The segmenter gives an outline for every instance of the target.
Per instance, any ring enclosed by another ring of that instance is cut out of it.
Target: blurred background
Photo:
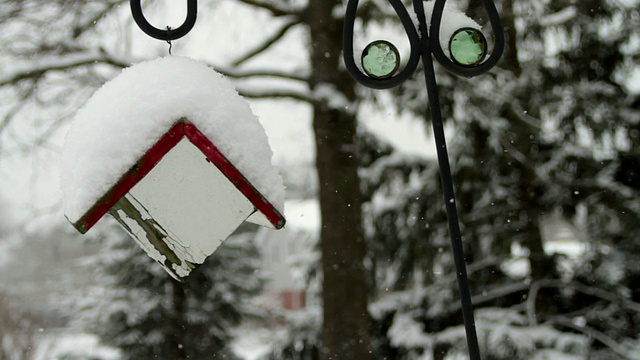
[[[127,0],[0,0],[0,301],[0,359],[400,359],[461,359],[468,358],[437,164],[431,137],[427,96],[421,73],[394,90],[373,91],[356,84],[343,68],[341,34],[345,3],[338,0],[200,0],[197,25],[187,36],[172,43],[172,55],[196,58],[229,77],[260,119],[274,151],[273,162],[285,180],[287,228],[278,232],[243,225],[185,284],[176,283],[108,217],[84,236],[77,234],[61,213],[60,153],[73,116],[97,88],[131,64],[168,55],[169,44],[146,37],[133,22]],[[507,35],[507,49],[500,63],[487,74],[471,79],[459,78],[436,66],[480,344],[484,359],[640,359],[640,14],[637,0],[496,0]],[[410,47],[392,7],[385,0],[363,0],[359,4],[355,43],[356,55],[373,39],[392,41],[406,60]],[[159,28],[180,26],[187,10],[183,1],[142,1],[146,17]],[[492,32],[480,0],[449,0],[446,5],[462,11],[482,25],[491,47]]]

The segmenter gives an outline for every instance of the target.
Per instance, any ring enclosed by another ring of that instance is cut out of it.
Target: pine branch
[[[584,285],[584,284],[573,282],[566,283],[559,280],[546,279],[535,282],[531,285],[527,299],[527,317],[530,325],[537,325],[535,303],[538,291],[542,288],[572,288],[581,293],[592,296],[614,303],[620,304],[630,310],[640,313],[640,304],[614,294],[608,291],[598,288]]]
[[[632,360],[637,358],[636,355],[630,353],[624,346],[605,334],[593,328],[586,326],[579,326],[575,324],[569,319],[562,317],[555,317],[544,323],[547,325],[556,325],[569,328],[584,334],[604,344],[623,359]]]
[[[496,288],[479,295],[472,296],[472,302],[474,306],[501,298],[511,294],[526,290],[528,287],[527,281],[521,281],[523,282],[511,283]],[[450,308],[458,312],[460,310],[461,306],[458,302]]]
[[[258,55],[268,49],[277,42],[284,37],[288,30],[301,23],[300,20],[296,19],[288,22],[283,25],[277,32],[267,39],[261,44],[238,59],[234,63],[233,61],[233,66],[238,66]]]

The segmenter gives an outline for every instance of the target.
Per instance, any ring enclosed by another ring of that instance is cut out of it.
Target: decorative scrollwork
[[[453,257],[455,263],[469,355],[472,360],[480,360],[480,354],[463,251],[462,240],[446,143],[432,56],[448,71],[459,76],[472,77],[485,73],[495,66],[502,55],[505,43],[504,34],[499,15],[492,0],[481,0],[487,12],[494,35],[494,44],[491,52],[487,58],[487,40],[479,29],[462,27],[456,30],[445,43],[449,57],[445,54],[440,36],[440,32],[446,0],[435,0],[429,23],[427,22],[423,0],[413,0],[413,8],[418,18],[418,30],[414,25],[413,20],[401,0],[388,0],[401,22],[410,44],[410,53],[409,58],[403,69],[396,74],[397,66],[400,62],[399,55],[392,50],[396,47],[385,41],[372,42],[365,50],[362,60],[362,70],[355,64],[353,46],[354,24],[359,0],[348,0],[344,21],[343,42],[343,53],[345,65],[352,77],[365,86],[376,89],[386,89],[399,85],[410,77],[417,68],[418,62],[422,58],[425,81],[429,102],[437,154],[450,233]],[[382,57],[377,50],[375,55],[369,59],[371,46],[381,47]]]

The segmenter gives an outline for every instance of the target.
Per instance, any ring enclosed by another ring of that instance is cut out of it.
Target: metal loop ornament
[[[460,76],[469,77],[473,77],[485,73],[495,66],[501,57],[504,51],[505,42],[503,26],[493,0],[480,0],[482,3],[488,16],[494,37],[494,46],[488,59],[473,66],[468,66],[458,63],[446,56],[440,44],[440,30],[443,19],[444,7],[447,0],[435,0],[433,11],[431,16],[430,27],[427,35],[424,6],[422,0],[414,0],[413,3],[421,28],[421,34],[428,42],[427,51],[432,53],[438,62],[448,71]],[[482,34],[482,36],[486,48],[486,40]]]
[[[187,15],[183,24],[176,28],[167,27],[164,29],[158,29],[149,23],[144,16],[141,5],[141,0],[130,0],[131,9],[134,20],[141,30],[153,38],[169,42],[180,38],[184,36],[194,27],[197,16],[197,0],[187,0]]]
[[[426,54],[433,54],[434,58],[448,71],[460,76],[473,77],[485,73],[495,66],[501,57],[504,50],[505,42],[501,21],[493,0],[480,0],[483,4],[488,16],[494,36],[494,44],[491,53],[487,58],[488,43],[481,32],[477,29],[465,28],[458,29],[449,41],[449,49],[443,49],[439,40],[442,21],[446,0],[435,0],[429,28],[428,30],[423,1],[419,0],[413,0],[413,9],[417,16],[420,29],[416,29],[412,19],[401,0],[388,0],[397,15],[403,26],[410,45],[410,56],[405,66],[397,75],[385,77],[375,77],[358,67],[355,62],[353,44],[355,19],[359,0],[348,0],[345,16],[343,38],[343,50],[345,65],[350,74],[361,84],[374,89],[387,89],[397,86],[412,76],[416,69],[421,55]],[[454,38],[462,31],[473,31],[480,44],[470,44],[470,46],[482,46],[483,48],[480,61],[469,64],[459,61],[451,52]]]
[[[359,0],[349,0],[347,4],[344,23],[343,36],[343,54],[346,68],[352,76],[360,83],[368,87],[376,89],[388,89],[397,86],[412,76],[417,68],[420,58],[420,39],[412,19],[401,0],[389,0],[400,20],[405,30],[409,42],[411,46],[411,50],[409,58],[405,66],[401,69],[399,73],[384,77],[379,77],[371,76],[362,72],[355,62],[353,44],[354,30],[356,14]],[[398,63],[400,63],[399,54],[398,56]]]

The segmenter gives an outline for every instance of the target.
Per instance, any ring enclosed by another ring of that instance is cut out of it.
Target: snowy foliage
[[[23,306],[18,299],[3,291],[0,294],[0,359],[13,360],[24,360],[31,359],[37,345],[37,331],[44,320]]]
[[[120,349],[125,359],[182,358],[200,358],[214,354],[221,357],[234,358],[230,348],[232,330],[245,317],[252,313],[249,301],[262,290],[263,279],[255,273],[259,267],[259,256],[250,231],[231,236],[184,284],[172,279],[139,249],[135,243],[123,234],[118,232],[103,241],[108,251],[87,262],[104,273],[105,283],[90,289],[84,297],[77,299],[72,309],[82,315],[75,320],[76,325],[99,335],[104,343]]]
[[[526,319],[515,311],[496,308],[486,308],[477,312],[477,326],[480,345],[486,358],[495,359],[528,359],[553,351],[558,355],[574,357],[584,359],[587,337],[558,331],[549,326],[542,325],[533,327],[527,326]],[[454,354],[464,355],[466,350],[466,340],[464,330],[461,326],[451,327],[439,333],[428,334],[423,332],[424,326],[407,314],[400,314],[395,317],[388,334],[391,344],[396,347],[408,350],[407,358],[429,358],[439,347],[452,348],[450,357]]]
[[[480,338],[485,357],[495,359],[589,358],[593,356],[634,358],[627,342],[635,343],[640,329],[636,312],[640,294],[635,290],[638,279],[638,200],[640,188],[638,148],[640,144],[638,94],[629,90],[628,80],[619,73],[636,65],[640,49],[629,45],[628,33],[638,37],[638,11],[621,2],[591,1],[586,3],[517,1],[502,6],[513,5],[513,18],[504,15],[508,38],[513,39],[502,62],[490,73],[474,79],[461,79],[437,70],[443,113],[453,132],[448,141],[451,161]],[[376,285],[378,300],[370,307],[382,334],[389,341],[380,348],[384,354],[413,359],[454,358],[463,354],[466,348],[460,315],[436,160],[412,159],[387,146],[387,151],[362,170],[367,198],[365,224],[370,243],[372,279]],[[575,240],[586,244],[580,258],[568,260],[566,254],[545,254],[545,242],[554,239],[540,235],[547,214],[559,214],[576,226]],[[424,114],[427,95],[421,77],[397,90],[399,110]],[[467,13],[481,14],[471,1]],[[511,271],[515,263],[527,272]]]
[[[317,359],[321,344],[319,340],[320,336],[322,319],[321,309],[317,306],[311,306],[302,310],[286,314],[286,331],[278,335],[271,347],[271,351],[263,358],[267,360],[298,359]]]
[[[508,49],[499,66],[488,74],[470,80],[457,78],[437,68],[443,112],[452,135],[448,139],[481,343],[487,359],[640,359],[638,312],[640,271],[639,178],[640,113],[639,86],[640,31],[637,1],[505,0],[497,3],[507,30]],[[364,134],[358,151],[369,253],[366,263],[374,302],[369,308],[375,319],[376,341],[372,346],[380,359],[463,359],[465,348],[437,167],[434,160],[410,157]],[[104,36],[103,20],[125,1],[75,1],[28,2],[3,1],[0,21],[11,29],[0,34],[3,44],[0,84],[10,101],[0,130],[18,114],[42,120],[53,105],[65,109],[57,115],[63,118],[118,69],[134,62],[122,45],[127,42]],[[114,304],[105,317],[123,324],[136,325],[147,315],[158,316],[154,309],[169,309],[169,285],[140,258],[120,249],[112,254],[114,272],[124,264],[135,264],[135,270],[121,270],[122,279],[135,285],[130,291],[95,289],[94,295]],[[377,98],[369,91],[328,82],[310,92],[306,82],[323,74],[309,73],[307,62],[290,71],[257,68],[256,54],[266,53],[265,47],[240,58],[237,75],[266,74],[298,86],[257,93],[266,96],[286,96],[319,104],[332,112],[356,104]],[[567,262],[562,254],[545,254],[541,220],[549,214],[558,214],[575,226],[577,238],[588,245],[580,261]],[[291,29],[309,4],[323,3],[300,0],[245,1],[274,16],[282,32],[269,46],[277,42]],[[319,345],[320,317],[311,311],[291,320],[291,330],[283,341],[292,352],[282,358],[299,358],[295,344]],[[393,92],[400,111],[423,117],[428,101],[420,74]],[[388,1],[372,0],[358,11],[363,23],[384,23],[386,28],[400,27]],[[142,336],[142,331],[102,327],[123,346],[142,338],[142,346],[149,348],[165,335],[158,331]],[[487,29],[478,1],[458,1],[458,7]],[[37,141],[55,132],[60,123],[38,122]],[[342,6],[333,6],[336,23],[317,24],[316,28],[340,27]],[[109,304],[88,304],[87,309],[96,320]],[[506,270],[515,261],[527,263],[519,274]],[[13,41],[16,34],[34,34],[27,40]],[[377,30],[374,26],[357,24],[357,30]],[[309,36],[312,51],[322,44]],[[127,298],[146,300],[128,306]],[[101,26],[87,26],[96,20]]]

